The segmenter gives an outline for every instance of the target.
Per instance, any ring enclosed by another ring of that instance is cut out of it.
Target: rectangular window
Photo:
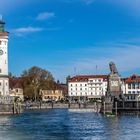
[[[135,84],[132,84],[132,88],[135,89]]]
[[[131,84],[128,84],[128,89],[131,89]]]

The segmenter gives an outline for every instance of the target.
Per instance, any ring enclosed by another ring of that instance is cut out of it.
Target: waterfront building
[[[10,89],[10,93],[9,94],[11,97],[18,98],[22,101],[24,101],[23,89],[22,88],[14,87],[16,88]]]
[[[23,86],[22,88],[21,79],[20,78],[16,78],[14,79],[15,78],[11,79],[10,77],[9,81],[10,89],[9,93],[10,97],[17,98],[19,98],[19,100],[24,101]],[[13,80],[13,84],[11,81]]]
[[[59,101],[64,99],[65,98],[63,94],[63,91],[61,90],[40,90],[39,94],[41,97],[42,101],[45,101],[43,102],[48,101]]]
[[[6,32],[4,27],[5,23],[1,18],[0,21],[0,96],[8,96],[9,94],[9,85],[8,70],[8,32]]]
[[[68,95],[71,101],[81,101],[95,99],[101,99],[102,96],[106,94],[107,88],[107,77],[109,76],[105,75],[82,75],[80,76],[75,76],[71,78],[68,79]]]
[[[123,93],[126,98],[126,100],[130,101],[139,100],[140,96],[140,76],[138,76],[134,74],[134,75],[131,76],[127,78],[122,79],[122,89]]]

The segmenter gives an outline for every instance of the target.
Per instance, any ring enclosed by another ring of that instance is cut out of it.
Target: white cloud
[[[43,12],[45,13],[41,13],[35,18],[38,20],[44,20],[49,19],[55,17],[55,13],[51,12]]]
[[[57,79],[61,79],[63,80],[67,75],[71,75],[90,74],[96,74],[96,64],[97,66],[97,74],[108,74],[110,73],[109,66],[109,62],[112,61],[115,63],[120,74],[125,74],[125,76],[129,74],[127,73],[132,73],[132,74],[139,69],[140,69],[140,56],[139,54],[140,50],[140,46],[138,45],[123,44],[113,43],[108,43],[101,46],[101,43],[98,47],[96,46],[84,48],[74,49],[70,50],[70,49],[66,51],[61,51],[57,53],[61,55],[64,53],[69,58],[73,58],[69,61],[70,60],[64,62],[63,67],[62,64],[60,68],[58,65],[57,69],[57,72],[56,71],[55,73],[55,77],[56,75]],[[63,71],[64,70],[66,71],[60,75],[60,73],[57,73],[59,71]],[[74,72],[74,68],[76,68],[76,72]],[[106,47],[109,46],[111,47]]]
[[[24,27],[18,28],[13,30],[13,32],[18,33],[25,33],[38,32],[43,30],[43,28],[36,27],[32,27],[28,26],[30,27]]]
[[[73,65],[77,66],[81,71],[87,72],[91,72],[93,70],[93,66],[95,68],[96,64],[97,66],[98,64],[99,72],[104,73],[104,72],[108,72],[109,68],[108,69],[108,64],[110,61],[114,61],[117,65],[119,71],[122,72],[129,72],[134,70],[140,68],[140,61],[139,63],[140,57],[139,53],[140,51],[140,46],[137,46],[125,44],[118,44],[119,47],[112,48],[114,47],[106,48],[107,49],[103,48],[101,49],[103,50],[96,48],[96,50],[94,54],[93,52],[93,56],[95,55],[95,57],[91,58],[84,58],[79,61],[79,60]],[[97,57],[97,55],[98,54],[104,54],[104,56]]]
[[[123,8],[123,10],[124,10],[130,15],[136,16],[140,16],[140,0],[98,0],[103,3],[107,3],[115,5],[118,5],[120,7],[118,8]]]

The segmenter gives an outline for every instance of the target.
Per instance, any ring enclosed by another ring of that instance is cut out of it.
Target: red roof
[[[140,82],[140,76],[138,76],[134,74],[133,75],[125,79],[125,83],[131,83],[136,82]]]
[[[96,78],[100,78],[104,79],[104,80],[108,78],[108,76],[106,75],[78,75],[80,76],[75,76],[69,79],[68,78],[68,82],[84,82],[88,81],[88,79]]]

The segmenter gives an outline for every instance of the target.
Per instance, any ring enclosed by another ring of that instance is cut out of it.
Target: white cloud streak
[[[27,33],[38,32],[43,30],[43,28],[36,27],[32,27],[28,26],[30,27],[24,27],[18,28],[13,30],[13,32],[18,33]]]
[[[104,56],[101,56],[97,58],[96,57],[90,58],[85,58],[80,61],[78,60],[74,65],[78,67],[82,71],[89,71],[93,70],[93,66],[94,66],[98,65],[100,73],[107,72],[108,68],[108,66],[107,66],[110,61],[114,61],[117,65],[119,69],[119,71],[123,72],[134,71],[132,70],[140,68],[140,62],[139,64],[140,56],[139,54],[140,50],[140,46],[136,46],[132,45],[122,44],[123,45],[117,44],[120,46],[117,48],[112,48],[114,47],[106,48],[102,48],[102,50],[97,48],[96,51],[97,54],[95,54],[93,52],[93,56],[102,53],[100,54],[104,54]]]
[[[97,74],[109,74],[109,62],[111,61],[115,62],[115,63],[120,74],[122,74],[122,73],[126,75],[129,73],[133,73],[132,74],[137,70],[140,69],[140,57],[139,53],[140,51],[140,47],[139,45],[121,44],[115,44],[110,47],[108,47],[102,46],[104,47],[99,47],[93,48],[95,47],[89,47],[82,49],[82,48],[70,50],[67,50],[66,52],[61,52],[61,56],[62,54],[63,53],[69,58],[75,58],[62,66],[60,68],[59,65],[57,71],[63,71],[64,68],[65,70],[65,72],[61,74],[61,78],[64,79],[67,75],[71,75],[76,74],[76,75],[85,74],[96,74],[96,64],[97,66]],[[56,72],[55,74],[58,78],[59,80],[60,75]],[[76,73],[74,73],[74,68],[76,68]],[[79,57],[77,58],[77,54],[81,54],[81,56],[78,55]],[[105,45],[108,46],[108,44]]]
[[[46,12],[38,14],[38,17],[37,15],[36,20],[47,20],[51,18],[55,17],[55,13],[51,12]]]

